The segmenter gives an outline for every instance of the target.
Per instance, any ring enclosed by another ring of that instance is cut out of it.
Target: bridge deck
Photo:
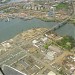
[[[49,31],[54,31],[59,28],[66,24],[67,22],[70,18],[69,16],[67,19],[60,23],[52,27],[52,28],[45,32],[46,33],[51,32]]]

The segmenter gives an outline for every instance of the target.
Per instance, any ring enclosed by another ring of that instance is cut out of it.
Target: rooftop
[[[52,71],[51,71],[47,74],[50,75],[57,75]]]

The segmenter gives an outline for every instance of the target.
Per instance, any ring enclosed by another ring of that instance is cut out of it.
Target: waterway
[[[25,21],[21,19],[17,19],[19,18],[15,19],[10,19],[10,21],[8,22],[3,21],[5,20],[1,21],[0,22],[0,42],[2,42],[11,38],[12,38],[23,31],[25,31],[33,28],[42,27],[49,28],[54,27],[52,26],[59,24],[56,22],[45,22],[38,19],[34,19]],[[74,34],[75,30],[75,26],[71,24],[67,24],[63,26],[59,29],[55,31],[57,33],[62,36],[63,35],[69,35],[74,37],[75,39],[75,32]]]
[[[26,1],[28,0],[10,0],[10,2],[17,2]]]

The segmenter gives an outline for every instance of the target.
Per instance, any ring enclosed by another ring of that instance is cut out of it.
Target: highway
[[[74,13],[73,14],[75,15],[75,0],[72,0],[73,7],[73,11]]]
[[[11,49],[10,51],[8,51],[1,56],[0,57],[0,62],[2,62],[2,61],[7,59],[7,58],[11,57],[17,53],[21,51],[21,50],[17,48],[15,48]]]
[[[54,72],[58,75],[60,75],[57,71],[50,66],[51,65],[44,62],[40,60],[42,59],[40,59],[36,57],[32,54],[31,54],[27,51],[26,50],[21,48],[22,44],[23,45],[26,46],[27,46],[27,45],[32,43],[32,39],[33,40],[37,38],[39,38],[43,35],[38,35],[40,36],[36,35],[34,38],[27,41],[18,41],[16,42],[20,43],[17,45],[14,45],[12,50],[9,51],[0,57],[0,66],[4,64],[9,65],[11,65],[18,61],[22,58],[27,57],[25,56],[30,56],[36,60],[34,61],[37,61],[41,63],[46,67],[53,71]],[[39,75],[41,72],[40,70]],[[20,44],[21,44],[20,46],[19,44]]]
[[[3,64],[10,65],[16,61],[17,61],[22,57],[26,56],[26,55],[25,51],[22,51],[18,53],[14,55],[13,55],[4,61],[0,63],[1,66]]]
[[[9,51],[0,57],[0,65],[5,64],[9,65],[18,60],[26,55],[26,54],[25,50],[23,50],[18,47],[16,48],[12,49],[14,50]]]
[[[42,60],[36,57],[32,54],[27,51],[26,51],[19,46],[19,49],[21,49],[26,52],[26,55],[29,56],[30,56],[34,59],[36,60],[34,61],[37,61],[41,63],[47,68],[51,70],[57,74],[58,75],[60,75],[55,69],[51,67],[51,65],[46,63],[42,61],[40,61]],[[33,39],[29,41],[28,40],[27,44],[31,44],[31,43]],[[39,74],[44,71],[42,70],[37,74]],[[37,36],[39,38],[42,36]],[[36,38],[35,36],[34,40]],[[23,43],[22,42],[22,44],[23,44]]]
[[[42,60],[36,57],[32,55],[34,54],[31,54],[27,52],[27,55],[31,56],[33,58],[37,61],[41,63],[46,67],[54,72],[58,75],[60,75],[55,69],[51,67],[51,65],[46,63],[42,61],[40,61]],[[40,75],[41,70],[39,73]]]
[[[0,59],[0,65],[4,64],[9,65],[11,65],[20,60],[20,59],[25,57],[26,56],[30,56],[36,60],[34,61],[37,61],[41,63],[46,67],[53,71],[54,72],[58,75],[61,75],[57,73],[56,70],[51,67],[50,64],[44,63],[46,62],[40,61],[42,60],[36,57],[32,55],[34,54],[31,54],[23,49],[19,46],[18,49],[20,50],[15,49],[17,50],[10,51],[8,55],[7,54],[6,58]],[[32,40],[31,40],[29,41],[28,41],[27,45],[29,42],[30,44]],[[5,57],[5,56],[4,55],[4,57]],[[40,73],[40,72],[39,71],[39,73]]]
[[[24,45],[25,47],[33,42],[31,41],[37,38],[37,37],[40,38],[42,36],[40,35],[35,35],[33,39],[32,38],[26,41],[22,40],[20,42],[20,40],[15,42],[19,43],[17,44],[18,45],[14,44],[11,49],[2,55],[0,57],[0,67],[3,63],[4,64],[10,65],[17,61],[23,57],[27,54],[25,49],[24,51],[21,47],[22,46]]]

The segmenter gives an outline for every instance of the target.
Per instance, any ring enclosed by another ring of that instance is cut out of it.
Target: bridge
[[[50,32],[53,31],[54,31],[65,25],[70,18],[69,16],[67,19],[54,26],[52,28],[45,32],[45,34]]]
[[[72,0],[73,8],[73,12],[75,16],[75,0]]]

